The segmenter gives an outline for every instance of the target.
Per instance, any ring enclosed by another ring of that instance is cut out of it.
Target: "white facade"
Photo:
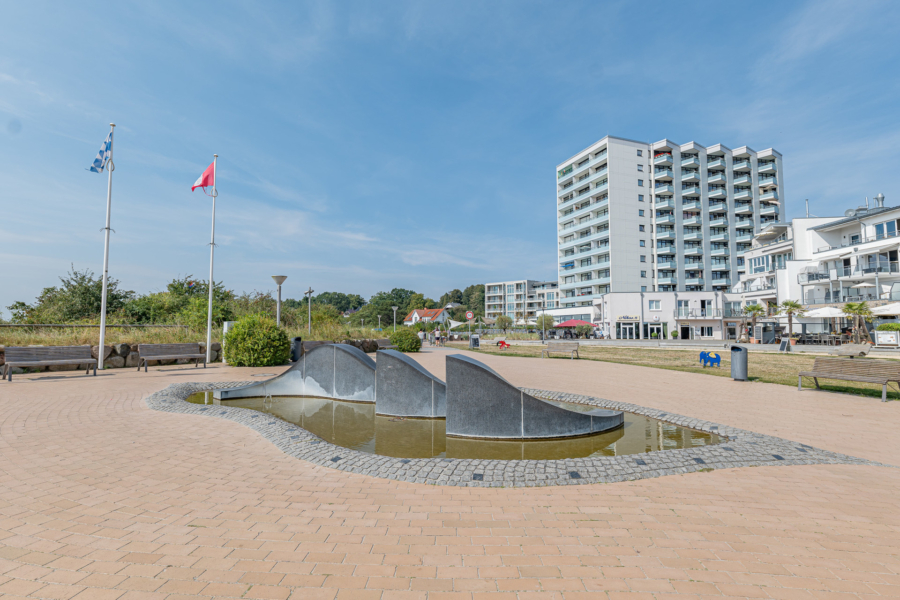
[[[542,311],[559,307],[559,298],[558,283],[554,281],[538,281],[526,279],[502,282],[486,283],[485,288],[485,316],[490,319],[494,319],[501,315],[506,315],[513,319],[514,323],[533,322]]]
[[[743,254],[749,250],[753,234],[780,220],[783,210],[782,156],[772,148],[758,153],[745,146],[734,150],[718,145],[707,148],[694,143],[679,145],[666,139],[652,144],[608,136],[557,166],[557,215],[560,307],[587,306],[607,292],[690,291],[727,291],[744,271]]]
[[[613,292],[603,296],[595,304],[601,329],[607,337],[614,339],[671,339],[674,331],[680,339],[714,340],[736,339],[740,323],[739,315],[733,313],[727,308],[724,292]]]

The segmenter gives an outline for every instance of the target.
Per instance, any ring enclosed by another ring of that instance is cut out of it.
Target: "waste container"
[[[748,381],[748,349],[735,345],[731,347],[731,375],[734,380],[739,381]]]
[[[302,354],[302,337],[295,337],[291,339],[290,360],[292,362],[297,362]]]
[[[480,348],[480,336],[477,334],[472,334],[469,338],[469,349],[475,349]]]

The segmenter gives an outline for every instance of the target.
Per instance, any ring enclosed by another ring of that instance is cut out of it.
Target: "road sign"
[[[469,321],[470,320],[474,319],[474,312],[472,311],[467,311],[466,313],[466,317]]]

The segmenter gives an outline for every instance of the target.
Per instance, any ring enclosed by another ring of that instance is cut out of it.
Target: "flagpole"
[[[206,359],[208,363],[211,362],[211,342],[214,284],[213,274],[214,260],[214,249],[215,245],[214,241],[215,231],[215,213],[217,193],[216,183],[217,154],[214,154],[213,173],[213,188],[212,195],[213,199],[212,210],[212,225],[210,249],[210,264],[209,287],[208,312],[206,346]]]
[[[115,124],[110,122],[111,131],[110,134],[110,147],[106,165],[108,173],[108,188],[106,212],[105,238],[102,286],[101,312],[100,335],[97,361],[100,369],[104,369],[105,355],[105,341],[107,313],[108,269],[109,248],[111,225],[111,196],[112,174],[114,169],[113,156],[113,135]]]

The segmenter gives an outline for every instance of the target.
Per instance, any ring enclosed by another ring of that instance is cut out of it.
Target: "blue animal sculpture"
[[[721,367],[721,357],[718,353],[704,351],[700,353],[699,357],[700,361],[699,361],[704,367],[709,366]]]

